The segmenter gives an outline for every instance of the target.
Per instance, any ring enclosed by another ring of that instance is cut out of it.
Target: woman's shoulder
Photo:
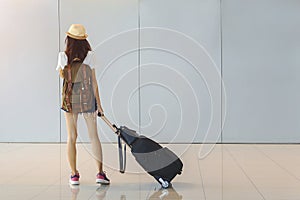
[[[67,63],[67,54],[66,56],[65,52],[59,52],[58,55],[58,63],[56,69],[56,70],[63,69],[64,67]]]
[[[66,56],[66,53],[63,51],[62,51],[57,54],[60,56]]]
[[[83,62],[83,63],[91,66],[92,64],[92,67],[95,63],[95,52],[93,51],[88,51],[88,53],[85,58]]]
[[[58,55],[58,64],[56,70],[63,69],[64,69],[64,68],[67,64],[68,58],[65,52],[63,51],[64,52],[59,52]],[[95,59],[95,52],[93,51],[88,51],[88,52],[83,62],[85,64],[90,66],[91,67],[95,67],[96,62]]]
[[[87,55],[85,59],[89,59],[93,57],[95,53],[94,51],[88,51]],[[65,52],[63,51],[61,52],[58,53],[58,54],[60,58],[66,58],[67,60],[67,56]]]
[[[58,55],[58,59],[62,61],[63,62],[67,61],[67,56],[65,52],[63,51],[64,52],[59,52]]]
[[[93,51],[88,51],[86,58],[89,58],[94,56],[95,54],[95,52]]]

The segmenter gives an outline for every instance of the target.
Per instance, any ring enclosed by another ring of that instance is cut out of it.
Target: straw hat
[[[75,39],[82,40],[86,39],[89,36],[86,33],[86,31],[83,25],[79,24],[72,24],[69,29],[68,32],[65,33],[70,37]]]

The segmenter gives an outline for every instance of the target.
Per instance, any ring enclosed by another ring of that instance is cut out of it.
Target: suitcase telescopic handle
[[[107,116],[101,115],[102,116],[98,115],[100,117],[101,117],[102,120],[116,133],[118,133],[118,129],[115,124],[113,124],[105,117]]]
[[[115,124],[112,124],[102,113],[98,113],[98,116],[103,119],[106,124],[118,135],[118,143],[119,155],[119,159],[120,171],[121,173],[125,173],[126,163],[126,144],[123,149],[121,140],[120,131]]]

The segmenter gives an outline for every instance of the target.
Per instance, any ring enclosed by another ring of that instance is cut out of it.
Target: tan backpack
[[[63,71],[64,80],[63,84],[62,97],[62,109],[67,112],[78,113],[95,112],[97,108],[96,107],[96,101],[95,96],[93,91],[92,80],[92,70],[89,65],[84,64],[77,59],[75,59],[72,63],[66,66]]]

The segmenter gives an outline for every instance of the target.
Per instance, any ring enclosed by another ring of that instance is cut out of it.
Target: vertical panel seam
[[[140,0],[138,0],[138,107],[139,105],[138,112],[138,128],[140,135],[141,133],[141,89],[141,71],[140,67],[141,63],[141,59],[140,42],[140,28],[141,30],[140,23]]]
[[[221,143],[223,143],[223,111],[223,34],[222,11],[222,0],[219,1],[220,5],[220,63],[221,77],[220,84],[221,88],[220,86],[221,102],[221,122],[220,126],[221,130]]]
[[[61,146],[62,138],[61,140],[62,134],[62,122],[60,106],[61,104],[61,87],[60,89],[61,81],[60,76],[58,76],[58,89],[59,95],[58,93],[59,103],[59,113],[58,111],[59,117],[59,148],[60,166],[60,186],[62,185],[61,179],[62,175],[62,171],[61,169],[62,163]],[[61,51],[60,46],[61,46],[60,44],[61,40],[60,36],[61,26],[61,22],[60,17],[61,19],[60,12],[60,0],[57,0],[57,12],[58,34],[58,49],[59,53]],[[60,194],[59,196],[61,200],[61,187],[58,188],[60,188]]]
[[[60,48],[60,27],[61,29],[60,24],[60,0],[57,0],[57,9],[58,17],[57,15],[58,19],[57,17],[58,22],[57,20],[58,24],[58,49],[59,53],[61,49]],[[59,127],[60,137],[59,141],[61,144],[61,124],[62,126],[61,121],[61,112],[59,108],[59,122],[60,120]],[[58,93],[59,101],[59,105],[61,104],[61,100],[60,91],[61,93],[60,89],[61,90],[60,86],[61,82],[59,75],[58,77],[59,81],[58,80],[59,85],[58,86],[59,90],[58,88],[59,94]]]
[[[61,25],[60,16],[60,0],[57,0],[57,10],[58,16],[57,20],[58,24],[58,49],[59,53],[61,51],[60,46],[61,46],[60,43],[60,32],[61,28],[60,23]],[[59,141],[61,144],[61,135],[62,127],[61,120],[62,122],[61,116],[61,112],[59,108],[59,128],[60,136]],[[61,105],[61,98],[60,93],[61,95],[61,89],[60,87],[61,83],[60,76],[58,76],[58,81],[59,85],[58,86],[59,90],[58,88],[59,93],[58,95],[59,101],[59,105]]]

